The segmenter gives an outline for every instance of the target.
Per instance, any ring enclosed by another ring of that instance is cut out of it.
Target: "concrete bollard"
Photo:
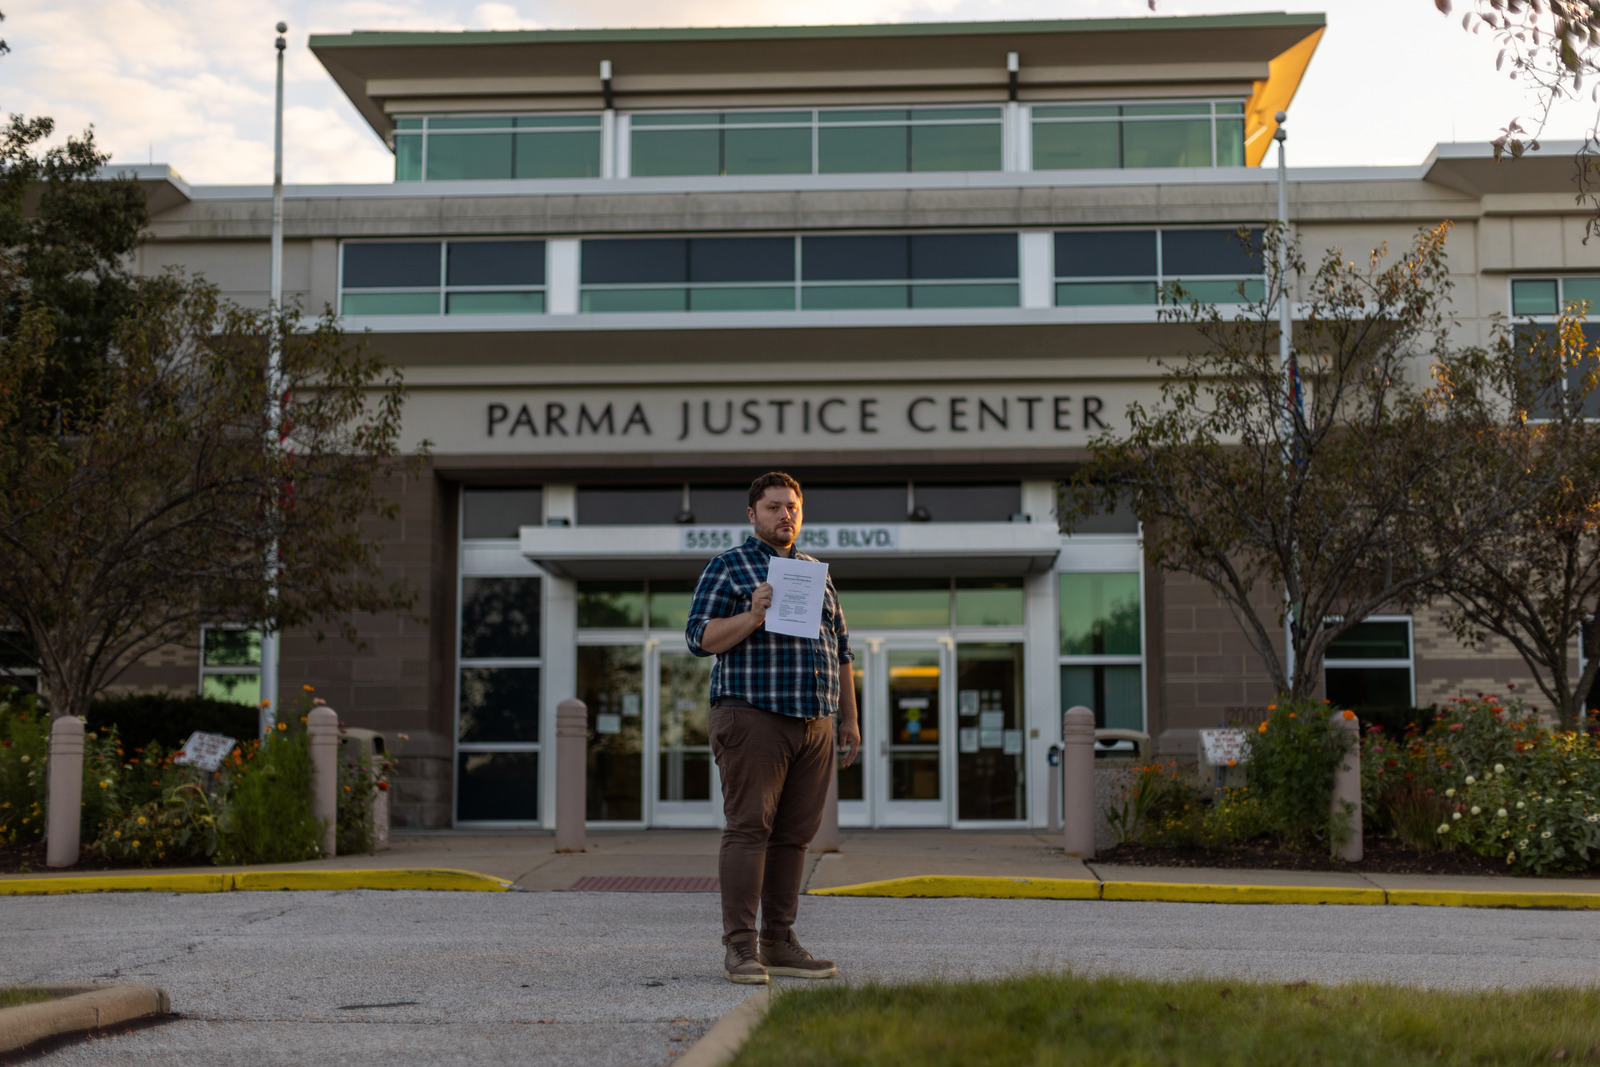
[[[1347,711],[1333,715],[1334,728],[1346,731],[1350,736],[1350,748],[1335,775],[1331,806],[1331,813],[1337,818],[1344,810],[1346,804],[1350,805],[1349,816],[1350,838],[1339,852],[1340,858],[1350,862],[1358,862],[1364,858],[1359,721],[1352,713]]]
[[[587,708],[583,701],[569,697],[558,704],[556,716],[556,764],[557,784],[556,807],[556,852],[586,852],[586,781],[587,759]]]
[[[46,865],[50,867],[70,867],[79,860],[84,751],[84,721],[74,716],[63,716],[53,721],[50,735],[48,772]]]
[[[1094,713],[1086,707],[1076,706],[1063,715],[1063,745],[1061,768],[1064,788],[1063,809],[1063,844],[1066,855],[1091,860],[1095,853],[1095,821],[1094,756],[1095,722]]]
[[[841,840],[838,815],[838,791],[839,755],[836,748],[830,763],[830,779],[823,810],[821,824],[810,845],[810,851],[821,853],[839,852]]]
[[[307,718],[311,760],[311,812],[314,817],[325,820],[325,830],[322,843],[322,853],[325,858],[336,856],[337,806],[337,771],[339,736],[338,717],[334,709],[319,705],[311,710]]]

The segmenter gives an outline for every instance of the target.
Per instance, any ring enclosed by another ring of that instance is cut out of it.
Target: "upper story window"
[[[397,119],[395,138],[395,181],[431,180],[599,177],[601,162],[601,117],[597,114],[561,115],[509,115],[409,117]]]
[[[1586,344],[1600,343],[1600,277],[1539,277],[1510,279],[1511,314],[1516,318],[1544,320],[1531,326],[1525,322],[1515,326],[1516,335],[1531,343],[1532,338],[1526,336],[1548,327],[1567,305],[1587,303],[1588,320],[1581,327]],[[1584,379],[1595,370],[1592,358],[1586,357],[1568,369],[1561,387],[1574,393],[1586,392]],[[1556,406],[1554,396],[1536,397],[1529,411],[1536,418],[1550,416]],[[1600,391],[1589,390],[1584,402],[1583,415],[1600,418]]]
[[[1002,169],[1002,108],[988,107],[835,109],[774,111],[641,113],[630,116],[629,171],[632,176],[889,173],[957,171],[998,171]]]
[[[580,307],[584,312],[816,310],[976,307],[1017,307],[1020,295],[1017,236],[1012,233],[983,234],[837,235],[789,237],[593,239],[582,243]]]
[[[347,315],[420,315],[510,313],[542,313],[545,309],[545,242],[538,240],[477,240],[469,241],[377,242],[352,242],[342,245],[340,312]]]
[[[1055,235],[1056,306],[1154,305],[1160,301],[1163,288],[1176,282],[1191,298],[1210,303],[1254,302],[1263,298],[1265,287],[1258,229],[1242,240],[1236,229],[1177,230],[1068,230]]]
[[[1244,166],[1244,104],[1240,101],[1187,101],[1034,105],[1031,110],[1032,164],[1033,170],[1162,167]]]

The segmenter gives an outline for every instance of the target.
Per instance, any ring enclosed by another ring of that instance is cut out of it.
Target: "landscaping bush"
[[[368,757],[358,745],[341,738],[339,747],[336,835],[336,854],[341,855],[375,852],[377,843],[373,812],[373,800],[380,786],[387,789],[387,781],[382,777],[388,762],[381,756]]]
[[[218,824],[211,797],[207,795],[204,779],[206,772],[184,767],[185,779],[165,787],[160,797],[134,808],[121,818],[107,821],[91,847],[109,858],[139,861],[147,865],[157,862],[176,861],[201,862],[214,856],[218,849]]]
[[[0,843],[15,844],[37,841],[42,835],[47,782],[48,722],[39,711],[35,696],[13,688],[0,695]]]
[[[289,731],[287,722],[279,722],[278,729],[261,741],[248,741],[234,750],[224,765],[225,797],[218,819],[217,862],[228,865],[291,862],[319,857],[324,823],[311,814],[310,797],[311,762],[308,736],[302,731]]]
[[[1352,831],[1348,818],[1330,812],[1335,773],[1352,744],[1350,734],[1334,725],[1334,711],[1324,703],[1285,701],[1270,708],[1272,716],[1246,737],[1250,788],[1268,831],[1277,837],[1284,848],[1302,850],[1320,846],[1335,852]]]
[[[1180,769],[1175,760],[1141,767],[1119,803],[1109,806],[1105,814],[1117,843],[1133,841],[1149,845],[1219,849],[1260,836],[1267,828],[1267,819],[1256,796],[1246,787],[1217,790],[1214,794]]]
[[[200,696],[169,693],[149,693],[103,697],[92,701],[86,721],[90,729],[115,728],[126,744],[144,746],[153,741],[169,750],[179,748],[195,730],[241,739],[255,738],[260,732],[258,709],[252,705],[243,705]]]

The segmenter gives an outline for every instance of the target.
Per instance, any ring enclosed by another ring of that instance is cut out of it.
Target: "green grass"
[[[1031,975],[990,983],[938,982],[899,986],[836,986],[781,993],[734,1063],[736,1067],[833,1067],[902,1065],[964,1067],[1077,1064],[1182,1067],[1296,1065],[1525,1064],[1600,1060],[1600,988],[1548,988],[1516,991],[1450,992],[1373,984],[1326,986],[1197,979],[1172,982],[1070,975]]]
[[[0,1009],[41,1002],[55,999],[55,994],[38,988],[30,987],[0,987]]]

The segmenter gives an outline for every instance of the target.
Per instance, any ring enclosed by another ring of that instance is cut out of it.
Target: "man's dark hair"
[[[797,497],[803,497],[800,484],[791,476],[786,473],[773,471],[764,474],[755,479],[751,484],[748,497],[748,505],[752,510],[768,488],[775,487],[784,487],[792,490]]]

